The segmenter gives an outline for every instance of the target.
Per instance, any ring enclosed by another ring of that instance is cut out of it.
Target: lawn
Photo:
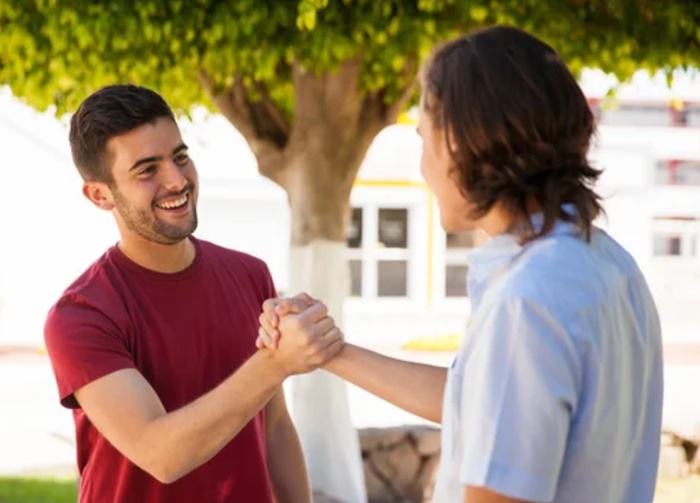
[[[77,498],[76,481],[72,479],[43,479],[21,478],[0,478],[0,503],[76,503]]]
[[[0,503],[75,503],[77,498],[76,485],[75,480],[67,479],[34,479],[0,478]],[[700,475],[676,480],[660,480],[658,485],[654,503],[700,503]]]

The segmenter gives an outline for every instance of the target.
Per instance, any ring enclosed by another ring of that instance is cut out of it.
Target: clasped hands
[[[264,302],[259,320],[260,326],[256,346],[262,351],[270,351],[272,356],[288,375],[308,373],[322,366],[334,357],[344,347],[344,334],[335,324],[334,319],[330,316],[326,305],[304,293],[291,298],[279,298],[269,299]]]

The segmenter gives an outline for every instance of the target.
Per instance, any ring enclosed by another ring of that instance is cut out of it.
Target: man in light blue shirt
[[[656,477],[660,434],[662,393],[662,352],[658,315],[646,284],[633,259],[605,233],[594,229],[590,243],[580,238],[574,225],[559,221],[548,235],[522,247],[512,235],[499,235],[469,255],[469,287],[475,307],[466,337],[448,375],[444,399],[441,464],[434,498],[436,502],[462,501],[463,486],[483,486],[505,495],[527,501],[574,503],[609,502],[652,502]]]
[[[455,40],[438,49],[424,67],[418,132],[423,142],[420,170],[438,202],[442,227],[451,234],[479,228],[492,238],[470,255],[469,289],[473,309],[468,329],[452,368],[446,369],[397,360],[348,344],[323,368],[412,413],[443,425],[441,459],[433,501],[437,503],[652,503],[659,455],[663,383],[662,344],[658,315],[648,287],[634,260],[611,238],[592,224],[603,210],[593,187],[601,172],[590,165],[586,156],[595,130],[594,116],[574,78],[552,48],[521,30],[495,26]],[[287,301],[270,300],[264,303],[259,347],[280,352],[311,340],[323,348],[328,320],[304,308],[314,300],[303,296]]]

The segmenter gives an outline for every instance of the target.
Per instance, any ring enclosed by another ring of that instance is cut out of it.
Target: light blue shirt
[[[652,503],[657,474],[663,398],[662,340],[657,310],[642,274],[631,256],[602,230],[595,229],[590,243],[577,235],[575,226],[559,221],[551,233],[521,248],[512,235],[497,236],[470,254],[468,281],[473,310],[467,333],[449,374],[444,399],[441,461],[433,501],[437,503],[463,503],[465,485],[482,486],[511,497],[537,502],[576,503]]]

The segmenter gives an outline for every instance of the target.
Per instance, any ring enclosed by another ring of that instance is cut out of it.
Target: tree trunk
[[[359,87],[361,66],[358,60],[345,61],[335,72],[313,73],[295,62],[292,69],[295,100],[293,121],[289,121],[272,100],[265,85],[256,82],[257,98],[252,100],[239,75],[229,89],[215,90],[205,72],[200,72],[200,78],[220,112],[243,134],[256,157],[260,173],[284,188],[288,196],[292,217],[289,295],[304,291],[325,302],[339,326],[343,326],[343,304],[349,289],[349,272],[345,258],[345,231],[349,215],[349,200],[353,182],[371,142],[381,129],[394,122],[411,94],[415,69],[408,64],[402,77],[404,93],[388,104],[383,91],[363,95]],[[314,490],[346,503],[366,503],[367,499],[358,434],[351,423],[345,383],[324,371],[317,371],[311,374],[295,377],[286,388],[291,394],[290,407],[301,441]]]
[[[329,159],[309,159],[308,152],[298,162],[298,169],[293,169],[288,191],[292,216],[292,242],[289,267],[289,293],[293,294],[304,291],[326,303],[338,326],[343,327],[343,304],[349,289],[349,272],[345,256],[344,232],[348,213],[350,190],[337,181],[328,185],[323,182],[323,172],[330,172],[321,166],[333,161]],[[351,423],[345,382],[320,369],[313,373],[292,378],[289,386],[291,413],[300,437],[314,490],[345,503],[366,503],[367,499],[358,434]]]
[[[321,369],[312,373],[293,377],[289,385],[291,413],[302,444],[313,489],[346,503],[366,503],[367,499],[358,434],[351,422],[346,383]],[[344,243],[321,240],[316,240],[309,245],[292,247],[290,257],[290,286],[293,292],[305,291],[316,298],[323,299],[339,326],[343,326],[343,305],[349,279],[344,253]]]

